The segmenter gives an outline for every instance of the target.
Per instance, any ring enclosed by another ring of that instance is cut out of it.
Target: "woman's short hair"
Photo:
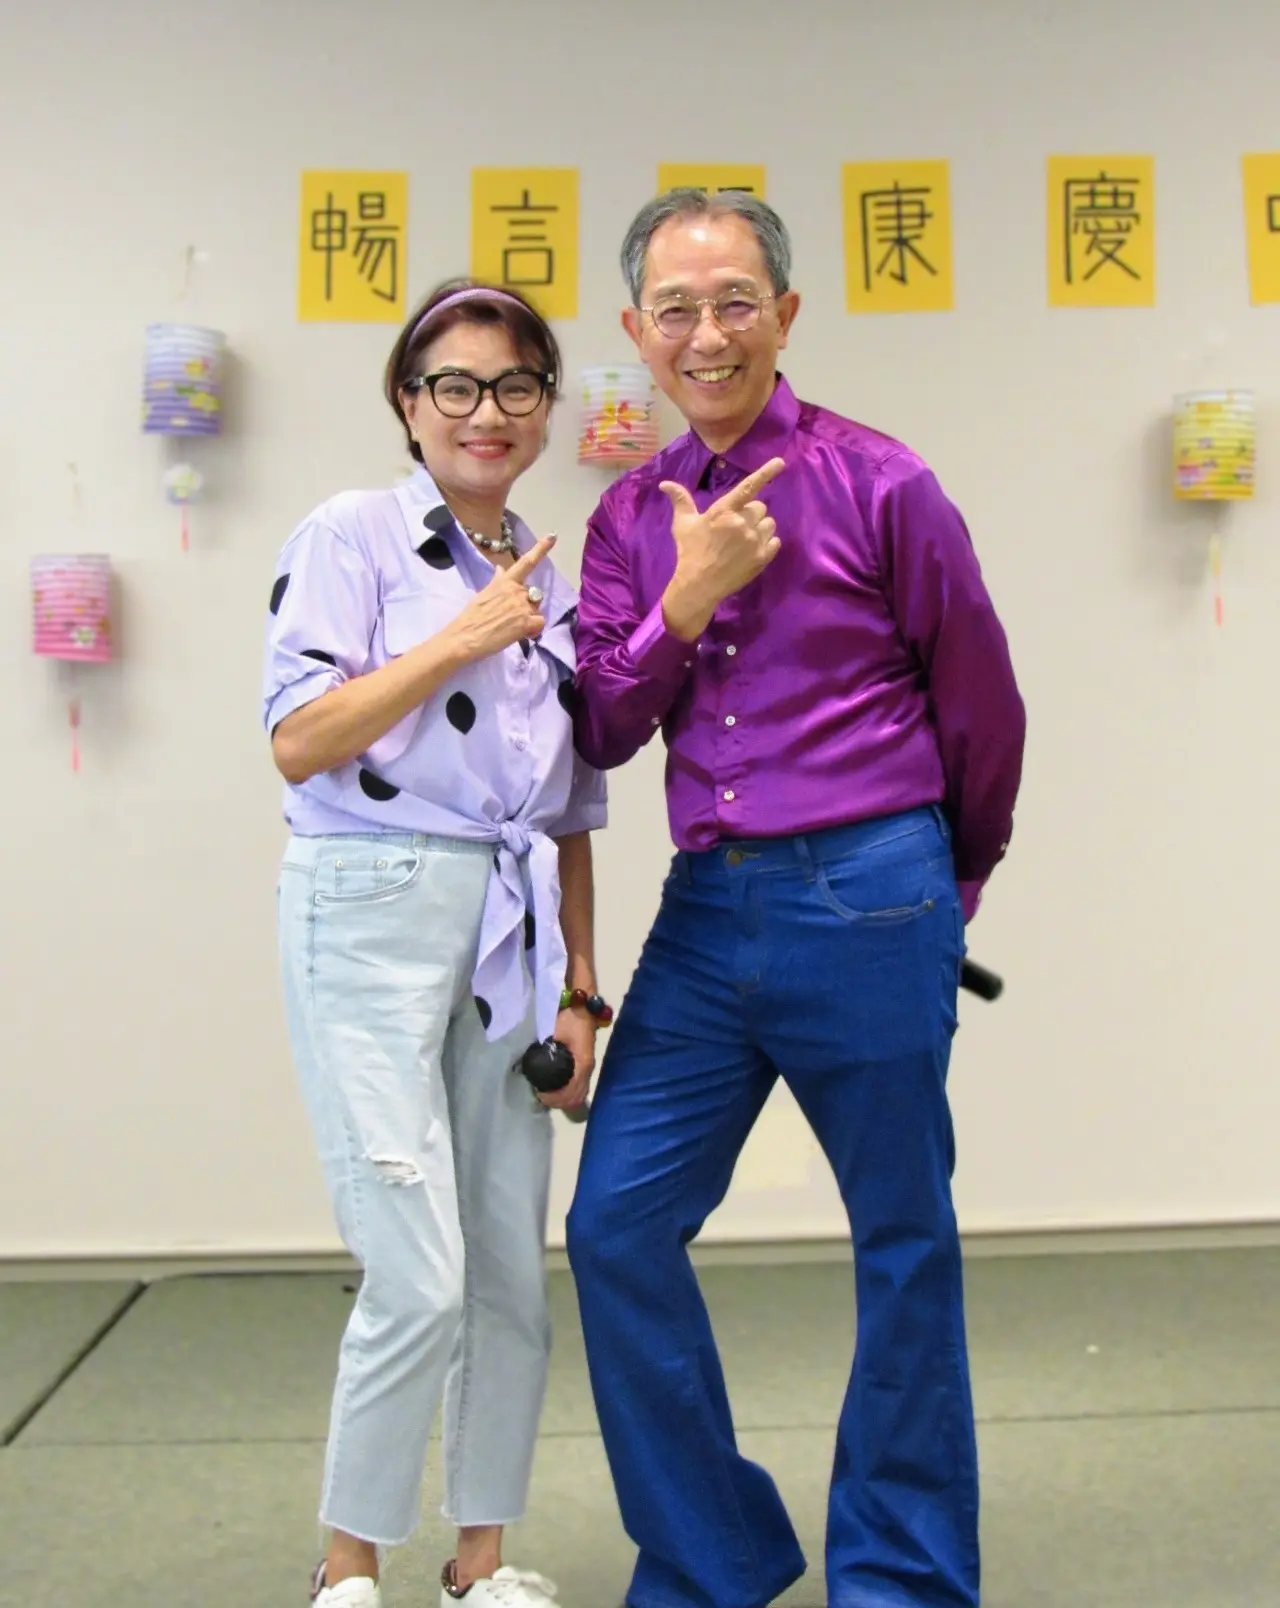
[[[400,389],[419,373],[421,354],[428,345],[455,326],[465,323],[500,327],[506,331],[522,362],[548,376],[548,398],[554,402],[560,388],[562,361],[558,342],[547,321],[517,292],[469,278],[456,278],[443,282],[430,293],[404,325],[387,362],[384,387],[387,399],[405,431],[409,453],[421,464],[421,450],[411,434],[400,401]]]

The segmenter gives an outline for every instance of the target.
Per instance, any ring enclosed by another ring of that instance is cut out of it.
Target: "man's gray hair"
[[[674,188],[644,204],[626,233],[621,252],[621,266],[634,305],[640,306],[649,244],[657,229],[672,218],[739,215],[750,224],[759,241],[774,295],[780,295],[789,290],[792,254],[789,234],[779,215],[762,199],[742,190],[724,190],[711,194],[695,188]]]

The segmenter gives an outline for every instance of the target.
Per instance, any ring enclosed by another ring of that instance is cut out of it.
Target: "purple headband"
[[[436,315],[449,307],[464,301],[482,299],[506,301],[526,311],[530,311],[526,303],[519,298],[501,289],[477,286],[463,288],[451,293],[429,307],[416,322],[405,348],[406,352],[410,350],[424,328]]]

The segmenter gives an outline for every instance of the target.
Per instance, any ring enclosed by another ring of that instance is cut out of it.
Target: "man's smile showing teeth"
[[[728,366],[718,368],[687,371],[690,376],[701,383],[719,383],[731,377],[736,371],[734,366]]]

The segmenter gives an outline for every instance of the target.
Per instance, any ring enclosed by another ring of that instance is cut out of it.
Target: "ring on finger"
[[[527,588],[527,594],[530,602],[535,605],[541,603],[544,598],[544,593],[542,589],[536,585],[532,585]]]

